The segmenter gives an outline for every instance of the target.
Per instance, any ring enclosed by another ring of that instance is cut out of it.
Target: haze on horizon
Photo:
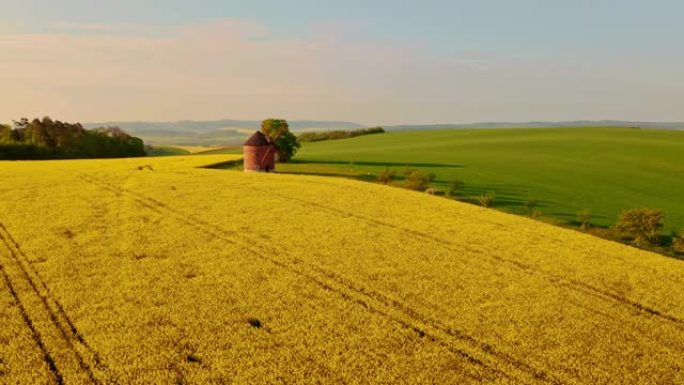
[[[0,105],[0,121],[47,115],[63,120],[89,122],[136,120],[165,121],[175,120],[250,119],[278,116],[290,119],[343,120],[369,124],[456,123],[484,121],[577,120],[599,120],[684,121],[684,51],[682,47],[684,3],[673,1],[576,0],[572,1],[408,1],[401,5],[389,0],[366,1],[249,1],[171,1],[0,0],[0,84],[4,93]]]

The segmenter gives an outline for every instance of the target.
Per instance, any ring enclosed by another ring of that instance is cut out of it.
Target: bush
[[[463,187],[464,183],[460,180],[456,179],[451,182],[449,188],[448,192],[449,196],[454,197],[458,196],[459,193]]]
[[[389,170],[391,169],[387,168],[377,176],[377,180],[382,183],[386,185],[390,183],[394,180],[396,173],[394,170]]]
[[[672,246],[673,251],[678,254],[684,254],[684,229],[683,229],[679,236],[673,239]]]
[[[430,195],[440,196],[444,196],[445,194],[445,192],[443,190],[436,188],[431,187],[426,189],[425,192]]]
[[[591,214],[589,210],[587,209],[583,209],[579,211],[578,212],[576,216],[577,222],[578,223],[581,230],[587,230],[591,225],[590,221],[591,219]]]
[[[632,240],[635,245],[656,245],[660,243],[660,239],[659,230],[663,227],[664,217],[663,211],[659,209],[638,208],[623,211],[619,216],[618,221],[615,227],[616,232],[624,239]]]
[[[525,203],[526,210],[529,217],[534,218],[538,218],[542,216],[543,214],[544,213],[540,210],[538,208],[540,204],[538,200],[534,199],[531,199],[526,202]]]
[[[289,129],[289,125],[285,119],[267,119],[262,121],[261,128],[261,132],[277,147],[277,160],[282,163],[289,162],[297,152],[301,145],[297,138]]]
[[[497,194],[493,191],[488,192],[488,193],[481,195],[478,199],[479,204],[484,207],[492,207],[495,201],[496,195]]]
[[[434,180],[435,174],[429,174],[425,173],[415,170],[407,170],[405,174],[406,176],[405,182],[405,186],[409,189],[419,191],[424,191],[428,188],[430,183]]]

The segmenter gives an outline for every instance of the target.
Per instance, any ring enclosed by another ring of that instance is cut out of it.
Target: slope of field
[[[446,190],[452,180],[457,179],[466,183],[460,193],[465,199],[473,199],[490,191],[496,192],[496,207],[510,212],[525,213],[527,201],[537,200],[544,215],[561,223],[573,223],[579,210],[589,209],[593,215],[592,223],[602,226],[612,226],[620,210],[637,207],[662,208],[666,214],[666,233],[673,231],[679,232],[684,225],[684,132],[617,128],[554,128],[550,129],[523,129],[451,130],[393,133],[329,142],[305,143],[292,164],[279,165],[278,170],[286,172],[371,178],[387,168],[396,170],[400,177],[407,167],[436,174],[436,186]]]
[[[227,154],[146,159],[42,162],[0,162],[0,322],[0,383],[129,384],[317,383],[558,384],[684,384],[684,266],[682,262],[508,214],[396,188],[348,180],[306,176],[237,173],[192,167],[235,159]]]
[[[204,153],[213,154],[220,153],[225,147],[197,146],[168,145],[167,145],[163,145],[159,146],[154,146],[150,149],[147,150],[148,156],[173,156],[197,154],[206,154]]]

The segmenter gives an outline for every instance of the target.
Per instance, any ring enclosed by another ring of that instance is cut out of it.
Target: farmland
[[[197,154],[208,155],[216,153],[226,153],[227,147],[192,146],[170,145],[164,145],[160,146],[150,146],[147,150],[147,154],[152,157],[161,156],[173,156]]]
[[[349,177],[370,180],[387,168],[396,171],[398,178],[409,168],[436,175],[434,186],[447,191],[452,180],[462,180],[463,186],[458,193],[461,199],[472,200],[491,191],[496,193],[495,209],[526,215],[528,201],[538,201],[538,209],[547,220],[562,224],[573,224],[580,209],[589,209],[592,223],[599,226],[611,226],[621,210],[636,207],[662,208],[666,215],[665,232],[680,231],[684,226],[684,148],[684,132],[643,129],[586,127],[588,128],[484,129],[421,131],[394,133],[336,141],[305,143],[292,164],[279,165],[279,171],[285,172]]]
[[[678,261],[509,214],[395,188],[349,180],[308,176],[236,173],[195,167],[235,159],[230,154],[121,160],[0,162],[0,279],[0,383],[63,384],[110,383],[368,383],[675,384],[684,382],[684,263]]]

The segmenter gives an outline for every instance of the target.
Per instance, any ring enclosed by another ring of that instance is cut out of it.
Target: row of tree
[[[41,119],[34,119],[30,121],[25,118],[14,122],[13,126],[5,125],[0,125],[0,159],[10,160],[31,159],[99,158],[134,157],[146,155],[143,141],[139,138],[130,136],[118,127],[106,127],[89,130],[84,129],[80,123],[73,124],[45,117]]]
[[[321,132],[311,132],[303,133],[298,136],[299,141],[304,142],[311,142],[329,140],[345,139],[365,135],[385,133],[385,130],[381,127],[372,127],[374,128],[369,128],[354,130],[340,130]]]

